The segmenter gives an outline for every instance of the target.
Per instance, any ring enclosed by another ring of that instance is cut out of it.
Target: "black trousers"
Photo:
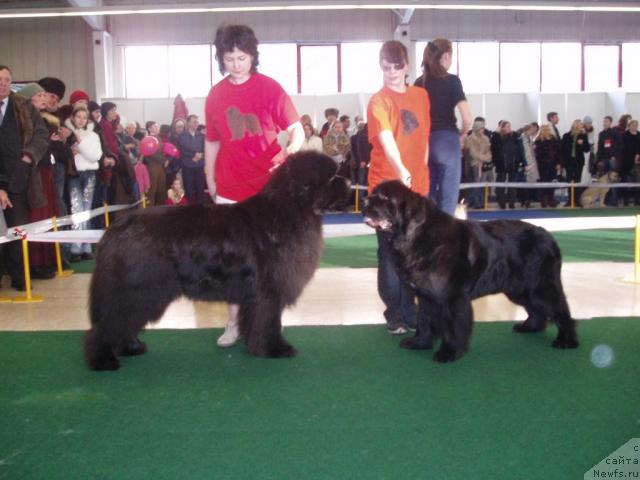
[[[506,204],[507,200],[509,204],[514,204],[516,201],[516,189],[512,188],[501,188],[495,187],[496,194],[499,205],[503,208]],[[517,176],[515,172],[510,172],[502,171],[496,173],[496,182],[515,182]]]
[[[11,277],[13,283],[24,283],[24,271],[22,249],[21,241],[20,240],[2,244],[4,261],[7,272]],[[9,232],[13,229],[11,227],[22,225],[28,223],[28,204],[26,194],[15,194],[9,193],[9,199],[14,207],[9,207],[4,210],[4,214]]]

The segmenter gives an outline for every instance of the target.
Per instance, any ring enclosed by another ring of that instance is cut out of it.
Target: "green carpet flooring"
[[[564,262],[608,261],[629,262],[634,262],[634,230],[612,229],[610,230],[595,230],[560,232],[551,233],[557,241],[561,249]],[[325,240],[324,253],[321,262],[321,267],[377,267],[377,243],[375,235],[365,235],[339,238],[330,238]]]
[[[640,436],[639,319],[600,319],[579,322],[580,349],[562,352],[549,347],[556,329],[534,335],[516,335],[508,323],[477,324],[469,355],[454,364],[442,365],[431,361],[431,352],[406,351],[397,347],[398,338],[387,335],[382,326],[286,328],[285,335],[299,350],[299,356],[288,361],[251,358],[242,346],[224,350],[214,347],[219,330],[150,331],[143,335],[151,351],[143,357],[125,359],[120,372],[91,372],[84,367],[81,351],[81,332],[0,333],[0,479],[9,479],[427,479],[575,479],[631,438]],[[589,354],[597,344],[608,344],[616,354],[612,366],[596,369]]]

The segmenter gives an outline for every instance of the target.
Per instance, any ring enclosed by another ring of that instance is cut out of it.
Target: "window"
[[[619,60],[620,50],[619,46],[591,45],[584,46],[584,71],[585,91],[609,92],[618,89],[619,85]]]
[[[341,54],[342,92],[347,93],[375,93],[383,87],[382,74],[379,65],[379,54],[382,42],[368,42],[366,43],[343,43],[341,46]]]
[[[538,92],[540,89],[540,43],[500,43],[500,92]]]
[[[622,85],[625,90],[631,92],[640,92],[640,60],[640,43],[626,43],[622,45]]]
[[[300,63],[301,85],[300,93],[305,94],[332,94],[338,92],[338,45],[328,45],[326,46],[300,46]]]
[[[211,88],[212,80],[211,49],[210,45],[176,45],[168,47],[169,87],[169,96],[174,97],[180,94],[185,98],[200,97],[206,96]]]
[[[415,45],[415,66],[416,78],[422,75],[422,66],[424,51],[428,42],[424,41],[418,41]],[[458,42],[452,42],[452,62],[451,66],[448,71],[450,74],[458,75]]]
[[[581,91],[581,44],[577,43],[542,43],[541,51],[542,55],[541,70],[542,68],[541,91],[545,93],[554,93],[577,92]]]
[[[131,98],[148,98],[167,97],[169,94],[167,46],[130,46],[125,48],[124,56],[125,68],[125,87],[126,97]]]
[[[292,43],[284,44],[260,44],[258,48],[259,50],[259,62],[258,71],[276,80],[284,89],[287,93],[292,94],[297,93],[297,45]]]
[[[465,92],[474,93],[482,93],[497,92],[499,88],[499,44],[494,42],[459,42],[458,47],[458,57],[459,73]]]

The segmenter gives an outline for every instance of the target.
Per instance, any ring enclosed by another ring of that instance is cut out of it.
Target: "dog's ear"
[[[426,199],[419,194],[410,190],[409,188],[404,187],[402,194],[398,195],[397,206],[398,211],[397,218],[397,226],[405,231],[411,224],[420,223],[424,220]]]
[[[314,152],[299,152],[289,156],[284,164],[278,167],[263,191],[266,195],[270,195],[276,192],[286,192],[291,199],[300,205],[311,205],[318,189],[327,187],[335,174],[337,167],[334,161],[326,155]]]

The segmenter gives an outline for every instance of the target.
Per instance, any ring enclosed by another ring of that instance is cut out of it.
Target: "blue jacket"
[[[178,137],[177,142],[177,147],[180,152],[180,161],[182,168],[204,168],[204,158],[197,162],[193,162],[193,158],[197,152],[204,154],[205,135],[200,132],[196,132],[195,135],[191,135],[189,131],[185,129]]]

